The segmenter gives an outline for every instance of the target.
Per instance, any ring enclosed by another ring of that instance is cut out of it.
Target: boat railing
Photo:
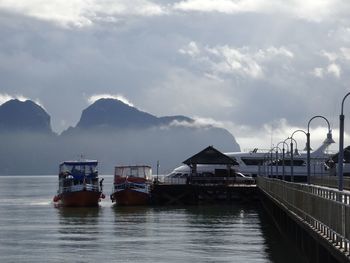
[[[126,189],[126,188],[143,189],[149,190],[150,185],[147,183],[141,183],[127,182],[123,182],[125,183],[118,184],[114,184],[113,190],[115,191],[120,190]]]
[[[86,190],[89,191],[94,191],[98,192],[99,191],[99,187],[97,185],[89,184],[83,184],[79,185],[74,185],[66,187],[63,188],[63,192],[74,192]]]
[[[231,177],[216,177],[214,176],[210,177],[198,176],[194,176],[190,178],[183,178],[165,177],[164,180],[164,184],[177,184],[181,185],[188,184],[211,185],[253,185],[255,184],[255,180],[251,178]]]

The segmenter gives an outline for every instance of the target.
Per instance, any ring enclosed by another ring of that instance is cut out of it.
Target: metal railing
[[[191,184],[210,185],[251,185],[255,184],[255,180],[251,178],[233,177],[206,177],[198,176],[194,176],[190,178],[190,182]]]
[[[168,184],[189,184],[210,185],[255,185],[255,180],[251,178],[231,177],[216,177],[192,176],[194,177],[186,178],[179,178],[165,177],[163,181],[163,183]]]
[[[98,192],[99,191],[99,187],[97,185],[87,184],[83,185],[84,184],[80,185],[74,185],[62,188],[62,192],[74,192],[86,190],[89,191],[94,191]]]
[[[328,239],[336,247],[348,255],[350,250],[350,192],[333,190],[328,188],[303,184],[299,184],[273,179],[258,177],[257,182],[258,187],[264,192],[285,206],[289,210],[295,214],[322,236]]]
[[[336,176],[311,176],[310,180],[311,184],[319,185],[338,189],[338,177]],[[350,190],[350,178],[348,177],[344,177],[343,180],[343,188],[347,190]]]

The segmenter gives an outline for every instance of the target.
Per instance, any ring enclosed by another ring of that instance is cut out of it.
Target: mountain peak
[[[81,118],[77,125],[77,127],[86,129],[87,128],[107,127],[124,128],[136,128],[152,126],[158,124],[158,118],[148,113],[141,111],[134,107],[128,105],[119,100],[115,99],[105,98],[107,99],[100,99],[95,102],[83,111]]]
[[[52,131],[50,123],[50,117],[46,111],[40,106],[31,100],[21,101],[17,99],[13,99],[6,102],[0,106],[0,130],[15,131],[30,131],[51,133]]]

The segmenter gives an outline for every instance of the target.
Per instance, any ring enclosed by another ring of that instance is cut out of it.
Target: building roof
[[[348,163],[349,161],[350,163],[350,146],[346,146],[348,147],[344,148],[344,161]],[[338,158],[339,152],[335,154],[330,158],[336,163],[338,163]]]
[[[212,146],[209,146],[203,150],[184,161],[183,163],[188,165],[195,164],[223,164],[238,165],[238,163],[233,159],[221,152],[216,149]]]
[[[60,166],[67,165],[73,165],[77,166],[82,165],[98,165],[98,161],[96,160],[82,160],[80,161],[66,161],[60,164]]]

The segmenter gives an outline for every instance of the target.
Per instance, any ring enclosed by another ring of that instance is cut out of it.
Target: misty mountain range
[[[100,99],[84,110],[79,121],[75,127],[70,127],[59,135],[52,131],[51,124],[51,117],[42,107],[31,101],[10,100],[0,106],[0,175],[25,174],[56,174],[61,161],[79,159],[81,155],[88,159],[98,159],[100,174],[113,174],[114,166],[121,165],[148,164],[152,166],[155,174],[155,167],[158,160],[160,161],[160,173],[167,173],[180,164],[184,160],[211,144],[221,151],[239,151],[240,149],[235,139],[227,130],[211,126],[197,126],[194,120],[185,116],[174,116],[158,117],[130,106],[118,100],[112,99]]]

